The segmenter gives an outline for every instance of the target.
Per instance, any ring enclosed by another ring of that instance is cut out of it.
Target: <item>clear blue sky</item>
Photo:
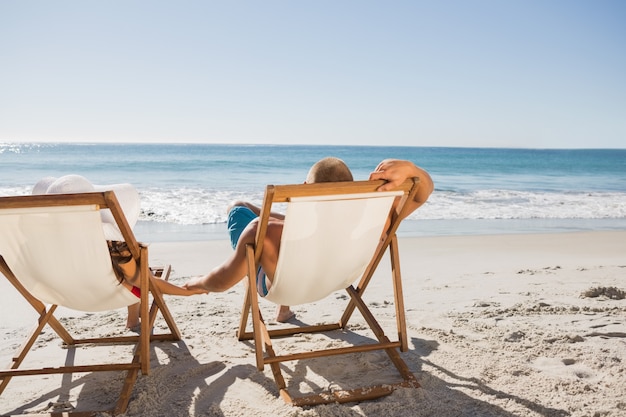
[[[104,142],[173,142],[448,146],[570,148],[593,147],[626,148],[626,0],[363,1],[359,0],[264,1],[54,1],[4,0],[0,2],[0,142],[49,141]]]

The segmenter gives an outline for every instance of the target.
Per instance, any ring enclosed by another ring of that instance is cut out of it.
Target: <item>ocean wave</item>
[[[210,190],[194,188],[170,189],[169,190],[155,189],[140,190],[141,206],[140,220],[190,225],[197,224],[209,224],[226,223],[226,210],[231,203],[237,200],[260,202],[263,197],[262,193],[254,193],[239,191]]]
[[[503,190],[482,190],[468,193],[448,192],[435,192],[426,204],[412,214],[408,219],[443,220],[466,219],[616,219],[626,218],[626,193],[603,192],[585,193],[568,193],[530,192]],[[142,200],[142,209],[141,220],[183,224],[213,224],[226,222],[226,208],[233,200],[243,200],[258,204],[262,202],[263,194],[237,191],[212,191],[197,189],[182,189],[178,190],[146,190],[141,192]]]
[[[616,192],[540,192],[505,190],[479,190],[471,192],[439,191],[434,192],[426,204],[412,214],[408,219],[441,220],[502,219],[626,219],[626,193]],[[168,189],[154,187],[139,190],[141,199],[141,221],[190,225],[215,224],[225,223],[227,206],[236,200],[244,200],[260,205],[264,194],[258,191],[232,190],[214,190],[190,187]],[[27,187],[0,187],[0,195],[27,195],[31,190]],[[276,211],[282,211],[284,207],[278,206]]]
[[[626,193],[612,192],[538,192],[503,190],[480,190],[466,193],[450,192],[435,192],[424,206],[415,212],[410,218],[417,218],[435,220],[460,219],[593,219],[626,218]]]

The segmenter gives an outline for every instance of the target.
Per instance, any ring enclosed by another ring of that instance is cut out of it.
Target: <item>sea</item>
[[[358,146],[201,144],[0,143],[0,196],[29,195],[35,183],[45,177],[57,177],[78,173],[98,185],[131,183],[138,189],[141,199],[141,216],[134,230],[139,239],[146,242],[226,239],[226,207],[233,199],[261,203],[266,185],[302,183],[310,166],[322,157],[331,156],[342,158],[351,169],[356,179],[366,179],[381,160],[388,158],[408,159],[428,171],[434,180],[435,189],[428,202],[404,221],[399,231],[400,236],[431,236],[512,233],[543,233],[600,230],[626,230],[626,149],[537,149]]]

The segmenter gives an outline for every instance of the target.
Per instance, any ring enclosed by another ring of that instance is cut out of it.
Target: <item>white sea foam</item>
[[[224,223],[226,219],[226,209],[234,200],[241,200],[259,203],[262,198],[262,193],[250,193],[238,191],[209,190],[193,188],[172,189],[170,190],[154,188],[140,191],[142,206],[140,220],[181,224],[186,225],[211,224]]]
[[[473,193],[435,192],[424,206],[412,214],[408,219],[446,220],[466,219],[626,219],[626,193],[560,193],[495,190],[482,190]],[[261,192],[256,193],[217,191],[213,192],[196,189],[162,190],[142,190],[142,220],[184,224],[212,224],[225,222],[227,206],[234,200],[244,200],[260,204],[263,196]]]
[[[499,190],[482,190],[474,192],[466,193],[444,192],[434,192],[427,204],[414,213],[411,218],[431,219],[435,220],[450,219],[595,219],[626,218],[626,193],[608,192],[575,193],[571,192],[538,192]]]
[[[441,220],[503,219],[519,220],[530,219],[626,219],[626,193],[612,192],[591,192],[585,193],[563,192],[539,192],[500,190],[480,190],[473,192],[463,193],[448,191],[435,191],[425,205],[411,215],[408,219]],[[211,190],[190,187],[170,189],[154,187],[139,190],[141,198],[141,221],[190,225],[218,224],[226,222],[226,210],[229,204],[236,200],[244,200],[260,205],[264,194],[260,191],[238,191]],[[30,187],[0,187],[0,195],[25,195],[31,192]]]

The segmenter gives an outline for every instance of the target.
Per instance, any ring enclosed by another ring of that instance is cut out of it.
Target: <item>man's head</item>
[[[310,169],[306,179],[306,183],[334,182],[347,181],[353,181],[353,177],[351,172],[347,165],[340,159],[333,157],[326,157],[315,163]]]

